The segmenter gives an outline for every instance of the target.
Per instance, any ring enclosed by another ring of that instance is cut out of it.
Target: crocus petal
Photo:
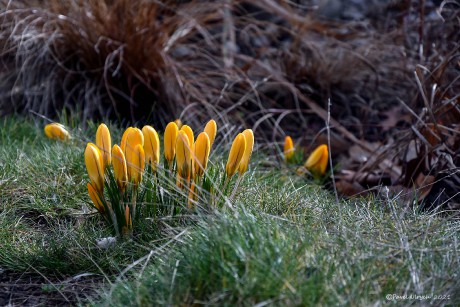
[[[123,193],[127,184],[128,179],[127,172],[127,165],[124,154],[120,147],[119,146],[115,144],[113,147],[112,152],[112,162],[114,173],[115,178],[117,182],[118,186]]]
[[[305,167],[316,176],[320,176],[324,175],[327,167],[328,161],[328,149],[327,145],[322,145],[318,146],[311,154],[305,163]]]
[[[182,129],[181,128],[183,125],[182,121],[179,119],[177,119],[173,122],[177,125],[178,129]]]
[[[177,172],[182,178],[187,179],[190,177],[191,169],[191,153],[188,136],[184,130],[180,130],[177,137],[176,144],[176,158]]]
[[[295,152],[294,144],[292,139],[290,136],[286,136],[285,138],[284,147],[284,157],[286,162],[290,160],[293,156]]]
[[[55,139],[59,140],[64,141],[70,138],[70,134],[69,133],[65,128],[64,126],[58,123],[50,123],[52,124],[48,124],[44,127],[44,131],[46,136],[51,139]]]
[[[125,153],[126,143],[127,136],[132,129],[135,129],[132,127],[128,127],[124,132],[122,136],[121,143],[120,141],[120,146],[123,152],[124,153]]]
[[[145,163],[145,155],[143,147],[138,143],[133,150],[127,150],[128,155],[126,156],[127,162],[128,177],[131,182],[136,186],[140,183],[142,179],[142,175],[144,171]]]
[[[155,171],[160,159],[160,144],[158,134],[154,128],[147,125],[142,128],[142,132],[144,136],[144,148],[146,160],[151,166],[153,171]]]
[[[245,136],[246,144],[245,151],[238,168],[238,171],[240,175],[244,174],[247,171],[250,159],[252,154],[254,142],[254,135],[252,129],[247,129],[243,131],[243,135]]]
[[[212,148],[217,132],[217,125],[216,123],[212,118],[206,125],[204,129],[204,133],[205,131],[208,135],[210,143],[210,147]]]
[[[185,132],[187,135],[189,143],[190,148],[191,148],[195,141],[194,138],[194,133],[190,126],[184,124],[180,130]]]
[[[175,153],[176,142],[179,129],[175,122],[171,122],[166,126],[164,134],[164,155],[166,160],[171,164],[174,159]]]
[[[140,145],[142,148],[144,143],[144,138],[141,130],[137,128],[132,128],[128,133],[126,137],[126,145],[124,153],[127,164],[127,167],[128,177],[131,182],[133,180],[132,175],[135,170],[133,172],[132,168],[137,166],[139,164],[135,164],[131,161],[136,161],[134,155],[135,155],[134,151],[137,145]]]
[[[202,176],[207,167],[208,160],[211,146],[210,147],[210,142],[208,134],[205,132],[203,132],[199,134],[195,143],[194,150],[195,167],[194,170],[196,176]]]
[[[85,158],[85,162],[88,174],[95,187],[100,194],[103,190],[104,180],[104,171],[103,166],[102,155],[100,151],[96,145],[92,143],[88,143],[84,154]]]
[[[89,195],[95,207],[100,213],[104,214],[105,210],[104,206],[98,193],[91,183],[88,183],[87,186]]]
[[[111,164],[111,138],[109,130],[107,126],[103,123],[99,125],[99,126],[96,133],[96,144],[101,151],[103,158],[104,168]]]
[[[245,152],[246,148],[246,142],[244,134],[240,133],[235,137],[235,138],[232,144],[228,159],[226,166],[226,171],[228,178],[234,177],[233,176],[237,170]]]

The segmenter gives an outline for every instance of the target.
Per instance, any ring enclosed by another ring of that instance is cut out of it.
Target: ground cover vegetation
[[[156,305],[160,304],[281,305],[362,305],[387,303],[451,305],[460,304],[458,224],[460,143],[459,6],[455,1],[290,1],[54,1],[0,1],[0,221],[0,305],[52,305],[57,304]],[[413,296],[397,301],[396,296]]]

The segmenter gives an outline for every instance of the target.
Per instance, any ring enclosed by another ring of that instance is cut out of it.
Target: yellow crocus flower
[[[106,213],[105,212],[105,209],[100,197],[98,193],[91,183],[88,183],[87,186],[89,195],[94,205],[98,211],[102,214]]]
[[[240,164],[246,149],[246,142],[244,134],[240,133],[235,137],[235,138],[232,144],[228,159],[226,166],[226,171],[228,179],[230,179],[236,172]]]
[[[173,122],[177,125],[178,129],[182,129],[181,128],[183,124],[181,120],[179,119],[177,119]]]
[[[50,123],[52,124],[47,124],[44,128],[45,135],[49,138],[51,139],[55,139],[63,141],[67,140],[71,137],[70,136],[69,132],[66,130],[64,126],[58,123]]]
[[[195,143],[194,150],[194,154],[195,166],[194,170],[195,176],[202,176],[207,166],[210,151],[211,145],[210,147],[210,142],[208,134],[205,132],[203,132],[199,134]]]
[[[96,133],[96,144],[101,151],[103,158],[103,163],[104,168],[105,168],[111,164],[111,138],[109,130],[107,126],[103,123],[99,125],[99,126]]]
[[[177,137],[175,149],[176,153],[176,162],[178,175],[183,178],[188,180],[190,177],[192,169],[191,164],[192,160],[191,159],[191,150],[188,137],[185,131],[180,130]]]
[[[327,145],[322,145],[318,146],[311,154],[308,158],[304,165],[315,177],[319,177],[324,175],[325,174],[328,162],[328,149]]]
[[[180,130],[185,132],[187,135],[189,143],[190,148],[191,148],[195,141],[194,138],[194,133],[190,126],[184,124]]]
[[[216,120],[211,119],[206,125],[204,129],[204,133],[205,131],[208,135],[210,143],[210,148],[212,148],[217,132],[217,125],[215,121]]]
[[[102,155],[100,151],[96,145],[92,143],[88,143],[84,154],[85,158],[85,162],[88,174],[94,186],[99,193],[102,193],[104,185],[104,171],[103,164]]]
[[[164,134],[164,155],[166,160],[168,161],[169,165],[172,165],[173,159],[174,161],[176,142],[179,130],[178,127],[175,122],[171,122],[166,126]]]
[[[136,158],[132,156],[136,155],[135,154],[135,149],[137,145],[140,145],[142,148],[144,144],[144,138],[141,130],[137,128],[132,128],[127,134],[125,144],[125,152],[124,150],[125,157],[127,164],[127,169],[128,177],[131,182],[132,179],[131,174],[133,174],[133,172],[132,168],[137,166],[135,165],[137,164],[132,164],[131,161]]]
[[[127,136],[131,131],[131,130],[135,128],[132,127],[128,127],[124,132],[122,136],[121,143],[120,141],[120,146],[123,152],[124,153],[125,153],[126,145]]]
[[[144,147],[146,162],[150,164],[152,168],[152,171],[155,171],[160,161],[160,145],[159,138],[158,134],[154,128],[148,125],[147,125],[142,128],[142,132],[144,136]]]
[[[252,129],[247,129],[243,131],[244,138],[245,136],[246,145],[245,149],[244,154],[239,165],[238,170],[240,176],[244,174],[247,171],[250,159],[252,154],[254,142],[254,135]]]
[[[123,192],[124,192],[128,181],[127,169],[127,165],[124,153],[123,152],[119,146],[115,144],[113,147],[112,152],[112,163],[114,172],[114,176],[117,182],[119,189]]]
[[[284,152],[283,150],[285,161],[287,162],[291,160],[295,152],[294,144],[292,139],[290,136],[286,136],[285,138],[284,147]]]
[[[143,147],[141,144],[137,144],[133,150],[127,150],[126,160],[127,162],[127,166],[128,180],[136,186],[138,186],[142,179],[142,175],[144,171],[145,163],[145,155]]]

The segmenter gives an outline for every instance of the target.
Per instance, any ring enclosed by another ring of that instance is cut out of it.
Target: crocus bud
[[[144,136],[144,147],[146,162],[150,164],[153,172],[155,171],[160,161],[160,144],[158,134],[154,128],[147,125],[142,128],[142,132]]]
[[[136,186],[138,186],[142,179],[142,175],[144,171],[145,163],[145,155],[144,150],[141,144],[137,144],[133,150],[127,150],[128,155],[126,157],[127,163],[128,179]]]
[[[290,136],[286,136],[285,138],[284,147],[284,157],[286,162],[290,161],[292,158],[295,152],[295,150],[292,138]]]
[[[107,126],[103,123],[99,125],[99,126],[96,133],[96,144],[100,150],[102,154],[103,158],[103,164],[104,168],[111,164],[111,138],[109,130]]]
[[[125,157],[127,164],[127,171],[129,180],[131,181],[132,179],[131,174],[132,176],[133,172],[132,168],[137,166],[136,165],[138,164],[132,164],[131,161],[136,158],[132,156],[135,155],[134,151],[137,145],[140,145],[142,148],[144,144],[144,138],[142,133],[140,129],[136,128],[131,128],[126,137],[125,148],[125,152],[124,150]]]
[[[328,149],[327,145],[322,145],[318,146],[310,155],[305,163],[305,167],[316,177],[319,177],[324,175],[325,174],[328,162]]]
[[[125,157],[123,152],[119,146],[118,145],[114,145],[112,151],[112,164],[114,172],[114,176],[117,182],[117,184],[119,188],[122,192],[124,192],[128,181],[127,170],[127,165]]]
[[[252,154],[254,142],[254,137],[252,129],[247,129],[243,131],[243,135],[245,136],[246,144],[245,151],[240,163],[238,169],[239,174],[242,175],[247,171],[250,159]]]
[[[125,153],[126,145],[127,136],[132,129],[135,129],[132,127],[128,127],[124,132],[122,136],[121,143],[120,141],[120,146],[123,152],[124,153]]]
[[[88,183],[87,186],[89,195],[96,209],[102,214],[104,214],[105,210],[104,206],[98,193],[91,183]]]
[[[204,133],[205,131],[208,135],[210,143],[210,147],[211,149],[216,136],[217,130],[217,125],[216,123],[212,118],[206,125],[204,129]]]
[[[92,143],[88,143],[84,154],[85,158],[85,162],[88,174],[91,180],[93,185],[98,192],[102,194],[104,183],[104,171],[103,164],[102,155],[100,151],[96,145]]]
[[[185,179],[189,179],[191,174],[191,149],[189,143],[188,137],[185,131],[180,130],[177,137],[176,144],[176,159],[177,171],[179,176]]]
[[[244,134],[240,133],[235,137],[235,138],[232,144],[228,159],[226,166],[226,169],[227,177],[230,178],[235,174],[240,164],[246,149],[246,142]]]
[[[173,122],[177,125],[178,129],[182,129],[181,128],[183,125],[182,121],[179,119],[177,119]]]
[[[171,122],[166,126],[164,134],[164,154],[165,158],[168,162],[170,166],[174,159],[175,153],[176,143],[178,132],[179,131],[178,127],[175,122]]]
[[[191,148],[195,141],[194,138],[194,133],[190,126],[184,124],[180,130],[185,132],[187,135],[189,143],[190,148]]]
[[[195,176],[202,176],[207,166],[210,150],[210,141],[207,132],[203,132],[199,134],[195,143],[194,150],[195,167],[194,168]]]
[[[65,128],[64,126],[58,123],[50,123],[52,124],[47,124],[44,129],[45,134],[48,138],[53,139],[64,141],[70,138],[70,134],[69,133]]]

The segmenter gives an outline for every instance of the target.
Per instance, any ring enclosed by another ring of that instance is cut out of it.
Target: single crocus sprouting
[[[177,137],[175,149],[176,151],[176,162],[178,175],[182,178],[188,180],[190,177],[192,169],[191,150],[188,137],[185,131],[180,130]]]
[[[164,154],[165,158],[170,166],[172,167],[172,163],[174,159],[175,155],[176,142],[179,130],[177,125],[173,122],[171,122],[166,126],[164,134]]]
[[[145,163],[145,155],[143,147],[141,144],[137,144],[132,151],[130,149],[128,152],[129,155],[126,156],[127,164],[128,180],[136,186],[138,186],[142,179],[142,175],[144,171]]]
[[[246,149],[246,142],[244,134],[240,133],[235,137],[235,138],[232,144],[228,159],[226,166],[226,170],[227,178],[230,179],[236,172],[240,164]]]
[[[294,144],[292,139],[290,136],[286,136],[285,138],[284,147],[284,157],[286,162],[289,162],[292,158],[295,152]]]
[[[101,194],[103,190],[104,184],[104,172],[102,155],[100,151],[96,145],[92,143],[88,143],[84,154],[85,158],[85,162],[88,174],[95,189]]]
[[[87,186],[89,195],[96,209],[102,214],[104,214],[105,210],[104,206],[98,193],[91,183],[88,183]]]
[[[212,118],[206,125],[204,129],[204,133],[205,131],[208,135],[210,143],[210,148],[212,148],[217,132],[217,125],[216,123]]]
[[[144,136],[144,147],[146,162],[151,165],[152,171],[155,171],[160,161],[160,144],[158,134],[154,128],[148,125],[147,125],[142,128],[142,132]]]
[[[246,144],[245,151],[238,168],[238,171],[240,176],[244,174],[247,171],[250,159],[252,154],[254,142],[254,135],[252,129],[247,129],[242,132],[245,138]]]
[[[48,124],[44,127],[44,131],[46,136],[51,139],[55,139],[59,140],[64,141],[70,138],[70,134],[69,133],[65,128],[64,126],[58,123],[50,123],[52,124]]]
[[[328,149],[327,145],[322,145],[318,146],[311,154],[308,158],[304,165],[315,177],[320,177],[324,175],[325,174],[328,162]]]
[[[119,146],[115,144],[113,147],[112,152],[112,163],[114,172],[114,176],[117,182],[117,184],[122,193],[123,192],[124,192],[128,181],[127,170],[127,165],[124,153],[123,152]]]
[[[109,130],[107,126],[103,123],[99,125],[99,126],[96,133],[96,144],[100,150],[102,154],[103,158],[103,164],[104,168],[105,168],[111,164],[111,138]]]
[[[195,165],[194,170],[195,176],[202,176],[207,167],[208,160],[210,151],[210,142],[208,134],[205,132],[203,132],[199,134],[195,143],[194,150],[194,155]]]

